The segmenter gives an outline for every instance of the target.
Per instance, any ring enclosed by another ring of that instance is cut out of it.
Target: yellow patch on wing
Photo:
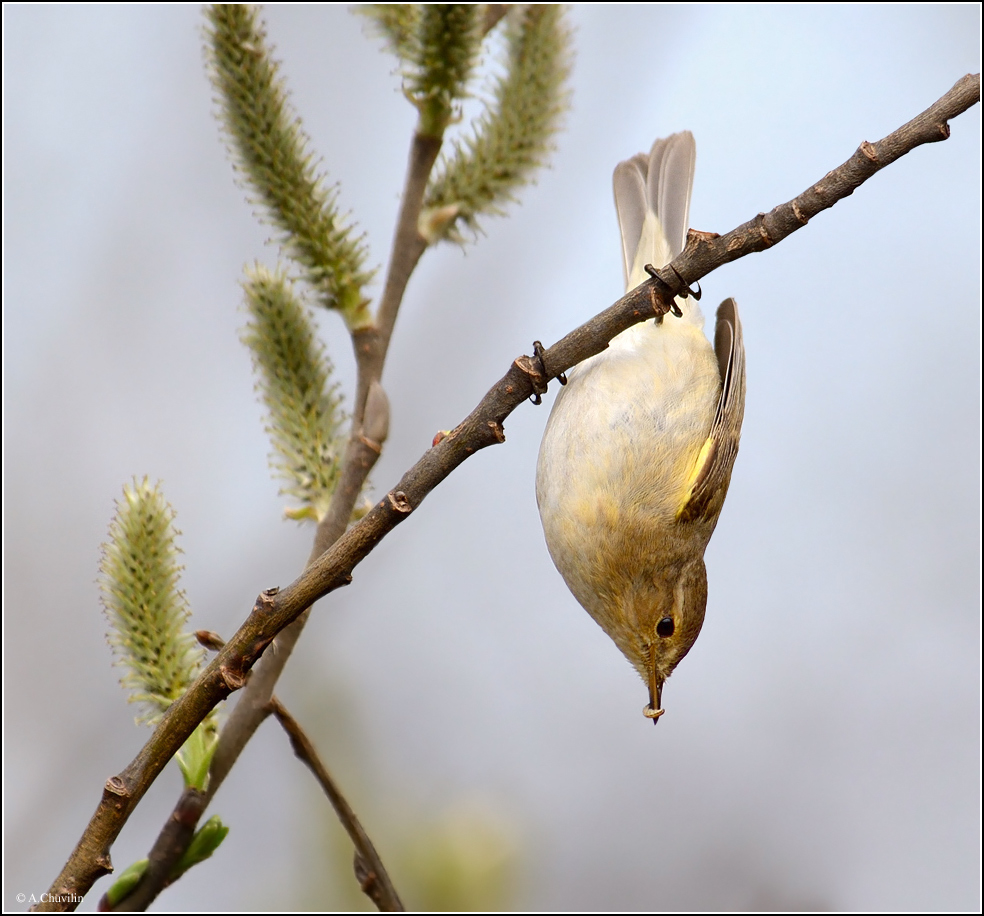
[[[713,437],[708,437],[704,442],[696,459],[685,489],[685,496],[676,513],[676,519],[680,518],[694,494],[709,472],[717,450],[717,440]]]

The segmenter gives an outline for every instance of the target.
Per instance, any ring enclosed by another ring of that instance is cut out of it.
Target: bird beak
[[[649,685],[650,701],[648,705],[644,708],[644,715],[652,719],[655,725],[660,717],[666,711],[661,708],[661,695],[663,683],[663,679],[657,673],[654,665],[650,672],[650,681]]]

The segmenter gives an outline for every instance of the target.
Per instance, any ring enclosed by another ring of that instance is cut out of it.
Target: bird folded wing
[[[742,330],[735,300],[729,298],[722,303],[718,310],[715,336],[715,350],[721,375],[722,391],[709,434],[696,460],[688,494],[677,514],[678,521],[689,521],[715,517],[726,494],[738,449],[744,409],[745,389],[745,360]]]

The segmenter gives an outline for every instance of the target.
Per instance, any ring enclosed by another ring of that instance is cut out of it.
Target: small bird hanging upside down
[[[661,695],[664,682],[695,642],[703,622],[708,592],[703,556],[723,505],[739,443],[745,396],[744,347],[736,303],[729,298],[719,306],[713,347],[703,333],[703,317],[694,298],[676,299],[677,312],[629,328],[612,340],[608,348],[571,369],[546,425],[538,459],[536,491],[547,546],[555,564],[574,596],[623,652],[649,686],[649,702],[644,711],[655,722],[663,713]],[[650,151],[620,163],[614,171],[615,200],[621,233],[627,291],[647,280],[647,265],[663,268],[685,248],[695,161],[695,142],[689,131],[656,141]]]

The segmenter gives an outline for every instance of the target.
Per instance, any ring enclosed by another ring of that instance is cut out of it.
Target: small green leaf
[[[198,830],[171,875],[172,882],[189,869],[210,857],[219,847],[229,833],[229,827],[225,826],[218,815],[214,815]]]
[[[105,899],[109,909],[113,908],[133,892],[143,877],[147,869],[149,860],[145,858],[134,862],[121,873],[105,894]]]
[[[206,790],[209,770],[219,738],[214,723],[206,718],[195,730],[175,756],[182,773],[186,787],[193,787],[203,792]]]

